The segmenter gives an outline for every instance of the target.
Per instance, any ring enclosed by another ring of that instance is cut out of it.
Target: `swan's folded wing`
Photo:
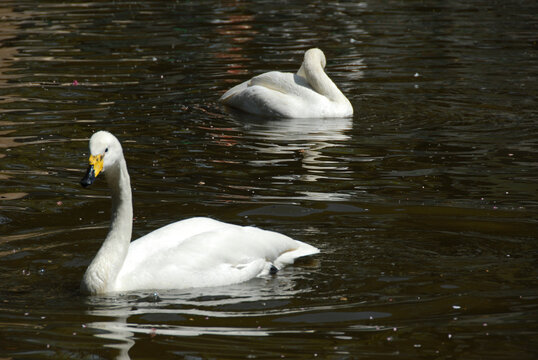
[[[290,73],[285,73],[276,71],[272,71],[256,76],[250,80],[249,86],[262,86],[272,90],[280,92],[287,95],[303,96],[305,91],[313,91],[307,81],[303,78],[297,75]]]
[[[287,265],[292,264],[299,258],[316,254],[321,251],[317,248],[308,244],[298,241],[297,242],[299,246],[295,249],[282,253],[278,258],[274,260],[274,265],[279,269]]]
[[[220,97],[219,101],[220,101],[225,104],[227,104],[229,100],[235,96],[235,95],[240,94],[248,87],[250,80],[248,80],[233,87],[227,91]]]
[[[277,268],[292,263],[295,258],[316,253],[318,249],[278,233],[251,227],[242,227],[225,223],[226,226],[210,231],[200,233],[186,239],[177,246],[164,251],[156,252],[138,263],[136,267],[131,267],[129,272],[122,269],[116,281],[116,289],[125,290],[163,288],[177,288],[219,286],[241,282],[269,272],[271,265],[276,262]]]
[[[252,114],[290,118],[313,117],[325,117],[323,109],[330,108],[332,105],[328,99],[314,91],[303,77],[290,73],[285,73],[274,71],[259,75],[246,82],[238,85],[226,92],[220,99],[222,103],[231,107],[237,108]]]
[[[195,217],[172,223],[151,232],[131,243],[121,271],[126,273],[130,273],[142,267],[142,264],[160,254],[167,254],[171,251],[175,251],[183,242],[201,233],[215,231],[221,228],[231,228],[240,226],[225,223],[206,217]]]

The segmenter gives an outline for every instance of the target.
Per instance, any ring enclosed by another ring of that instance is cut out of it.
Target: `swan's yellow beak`
[[[93,166],[95,173],[95,177],[97,177],[102,170],[103,168],[103,157],[105,157],[101,154],[102,155],[91,155],[89,159],[89,162],[90,166]]]
[[[91,185],[102,170],[103,168],[103,154],[99,155],[91,155],[89,159],[89,166],[87,171],[80,183],[84,187]]]

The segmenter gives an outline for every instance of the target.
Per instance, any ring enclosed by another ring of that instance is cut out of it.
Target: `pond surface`
[[[527,1],[413,1],[313,2],[289,1],[279,6],[273,1],[120,1],[74,2],[5,0],[0,3],[0,337],[0,357],[26,359],[190,358],[273,358],[530,359],[538,358],[538,93],[537,2]],[[84,297],[77,291],[82,275],[107,233],[110,211],[107,183],[100,178],[89,190],[78,184],[87,166],[89,136],[100,128],[111,131],[122,141],[133,184],[134,208],[134,239],[173,221],[194,216],[208,216],[235,224],[252,225],[281,232],[321,248],[321,254],[271,276],[224,288],[118,294],[102,297]],[[233,85],[268,70],[297,71],[305,49],[319,46],[327,56],[327,72],[349,98],[356,112],[352,119],[296,120],[262,118],[228,111],[218,103],[219,96]]]

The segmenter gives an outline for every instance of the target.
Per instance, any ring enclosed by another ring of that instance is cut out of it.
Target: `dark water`
[[[538,194],[538,48],[538,7],[534,1],[442,1],[286,2],[279,5],[272,1],[119,1],[73,2],[4,0],[0,4],[0,357],[41,359],[176,358],[272,358],[534,359],[538,357]],[[136,293],[105,297],[84,297],[77,292],[81,276],[106,234],[110,213],[105,180],[83,190],[78,183],[87,165],[87,138],[97,129],[109,129],[123,141],[134,190],[135,238],[180,218],[203,215],[238,224],[250,224],[285,233],[322,249],[315,259],[281,271],[278,276],[224,288]],[[314,45],[324,50],[328,60],[327,71],[356,108],[353,119],[303,120],[265,119],[227,112],[216,100],[230,86],[267,70],[297,71],[304,51]]]

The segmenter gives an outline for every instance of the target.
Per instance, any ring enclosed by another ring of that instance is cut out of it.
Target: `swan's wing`
[[[177,288],[225,285],[244,281],[260,275],[267,274],[273,264],[279,268],[291,263],[298,257],[314,254],[320,251],[307,244],[292,239],[281,234],[252,227],[245,227],[217,222],[220,227],[207,231],[202,232],[183,240],[175,247],[170,247],[163,251],[153,252],[152,256],[145,256],[142,260],[126,264],[118,276],[116,288],[120,290],[162,288]]]
[[[229,99],[233,97],[234,95],[239,94],[247,88],[249,84],[250,80],[248,80],[233,87],[227,91],[220,97],[219,101],[220,101],[226,105],[229,100]]]
[[[177,289],[220,286],[228,285],[243,282],[253,278],[262,272],[268,266],[266,261],[262,259],[257,259],[247,263],[236,264],[224,263],[215,264],[210,268],[201,266],[201,263],[193,264],[187,256],[181,256],[176,259],[178,263],[167,263],[155,261],[149,262],[144,267],[135,273],[128,274],[124,274],[116,280],[115,291],[147,290],[158,289]]]
[[[196,235],[204,232],[213,231],[225,227],[231,227],[240,226],[225,223],[206,217],[195,217],[175,222],[160,228],[134,241],[130,244],[127,256],[122,267],[122,271],[131,272],[135,269],[139,268],[143,262],[159,253],[163,254],[178,247],[184,241],[191,238]]]
[[[268,72],[255,77],[250,80],[249,86],[261,86],[288,95],[303,96],[305,92],[314,91],[304,78],[295,74],[278,72],[279,71],[271,71],[273,72]]]
[[[303,117],[315,117],[319,116],[319,110],[330,106],[328,99],[314,91],[308,84],[305,79],[295,74],[278,72],[274,71],[256,76],[249,81],[238,85],[230,90],[221,97],[221,101],[227,105],[253,114],[292,118]]]
[[[285,94],[294,95],[292,94],[300,95],[301,87],[311,88],[307,81],[303,77],[289,73],[284,73],[276,71],[272,71],[256,76],[249,80],[234,86],[222,95],[219,100],[225,104],[229,104],[237,96],[241,96],[248,87],[259,86]]]

